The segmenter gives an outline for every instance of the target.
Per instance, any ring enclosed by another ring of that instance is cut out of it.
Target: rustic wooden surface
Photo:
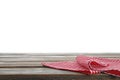
[[[75,60],[75,57],[80,54],[76,53],[78,54],[68,54],[64,55],[59,54],[55,55],[49,54],[51,55],[37,54],[28,54],[22,53],[16,54],[12,53],[10,54],[6,54],[0,53],[0,80],[120,80],[120,78],[119,77],[115,77],[110,75],[103,74],[91,75],[85,75],[80,73],[68,71],[58,70],[45,67],[42,66],[41,63],[42,62],[64,61],[68,61]],[[114,59],[119,58],[120,58],[120,54],[85,54],[85,55],[101,57],[114,58]]]

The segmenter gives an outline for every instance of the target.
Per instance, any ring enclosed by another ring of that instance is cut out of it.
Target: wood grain
[[[53,69],[47,68],[0,68],[0,79],[3,80],[27,80],[25,79],[30,80],[38,80],[36,79],[41,80],[119,80],[120,78],[111,76],[110,75],[102,74],[90,75],[86,75],[76,72],[66,71]]]
[[[12,56],[8,57],[10,56],[5,54],[3,57],[3,53],[1,58],[0,56],[0,67],[2,68],[6,67],[7,69],[7,67],[11,68],[18,67],[42,67],[41,62],[49,62],[64,61],[71,61],[75,60],[76,56],[23,56],[25,57],[22,56],[21,58],[20,54],[18,57],[17,55],[13,57]],[[120,58],[119,56],[115,56],[114,54],[114,57],[109,56],[106,58],[116,58],[114,59],[119,58]]]
[[[70,60],[74,60],[76,56],[42,56],[36,57],[30,56],[32,57],[27,56],[25,57],[26,56],[22,57],[18,56],[20,57],[16,56],[18,57],[0,57],[0,61],[31,61],[29,62],[33,61],[31,62],[36,61],[40,61],[38,62],[43,61],[65,61],[68,60],[66,61]]]
[[[3,80],[120,80],[120,78],[107,75],[98,75],[100,76],[92,75],[88,76],[90,75],[59,75],[61,76],[57,75],[53,76],[53,75],[46,76],[34,75],[30,76],[32,75],[25,75],[27,76],[19,75],[12,75],[8,76],[4,75],[6,76],[0,76],[0,79]]]
[[[84,75],[76,72],[73,72],[69,71],[59,70],[48,68],[0,68],[0,75]]]
[[[119,56],[120,58],[120,53],[47,53],[49,54],[43,53],[0,53],[0,56],[15,57],[19,57],[22,56],[20,57],[29,56],[39,56],[37,57],[42,56],[71,56],[84,55],[95,56],[99,56],[104,57],[104,56],[108,57],[109,56],[113,57],[117,56],[115,57]]]
[[[108,75],[104,74],[92,75],[86,75],[76,72],[67,71],[54,69],[48,68],[41,65],[41,62],[45,62],[62,61],[71,61],[75,60],[75,57],[80,54],[76,53],[77,54],[59,54],[55,55],[53,54],[49,55],[39,54],[31,54],[33,53],[29,54],[24,53],[20,54],[22,53],[17,54],[13,53],[6,54],[0,53],[0,80],[120,80],[120,78],[119,77],[115,77]],[[119,58],[120,60],[120,54],[116,53],[118,54],[105,54],[101,53],[103,54],[85,54],[83,55],[94,56],[101,57],[112,58],[114,59]]]

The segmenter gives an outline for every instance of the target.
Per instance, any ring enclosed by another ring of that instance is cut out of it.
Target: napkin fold
[[[79,57],[78,55],[74,61],[70,61],[54,62],[43,62],[42,65],[45,66],[52,68],[64,70],[68,70],[82,73],[90,75],[91,74],[97,74],[103,72],[103,73],[112,75],[120,77],[120,59],[112,59],[97,57],[92,57],[81,55],[79,55]]]

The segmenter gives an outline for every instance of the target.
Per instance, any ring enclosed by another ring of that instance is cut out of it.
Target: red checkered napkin
[[[103,72],[107,74],[113,75],[115,76],[119,76],[120,78],[120,59],[111,59],[96,57],[91,57],[80,55],[81,56],[77,56],[75,61],[71,61],[55,62],[43,62],[42,64],[45,66],[57,69],[67,70],[74,71],[86,74],[97,74]]]

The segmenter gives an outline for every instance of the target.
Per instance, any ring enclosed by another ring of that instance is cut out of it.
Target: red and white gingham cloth
[[[111,59],[96,57],[91,57],[80,55],[81,56],[77,56],[75,61],[71,61],[55,62],[43,62],[42,65],[52,68],[66,70],[74,71],[86,74],[97,74],[102,72],[108,74],[120,77],[120,59]]]

